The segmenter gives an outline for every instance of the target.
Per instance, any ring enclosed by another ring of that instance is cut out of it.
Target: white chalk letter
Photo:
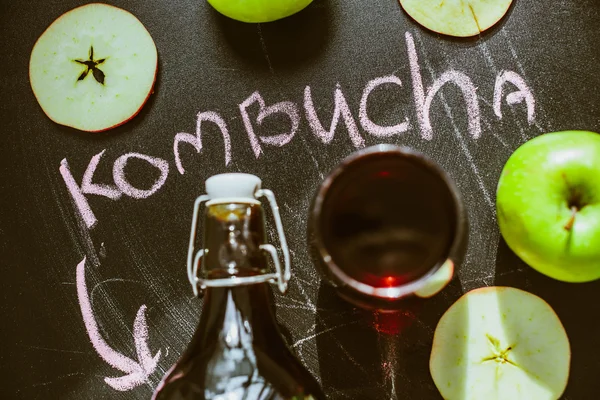
[[[115,186],[103,184],[97,184],[92,182],[93,176],[100,161],[105,151],[104,150],[92,157],[83,175],[81,187],[76,182],[70,170],[67,160],[63,159],[59,168],[61,174],[74,202],[87,227],[91,228],[96,224],[97,220],[84,194],[93,194],[103,196],[113,200],[119,199],[122,194]]]
[[[300,119],[297,105],[293,102],[287,101],[280,102],[267,107],[262,97],[258,91],[256,91],[238,106],[247,132],[249,137],[250,143],[256,158],[259,158],[262,150],[260,142],[280,147],[290,142],[298,129]],[[282,113],[288,116],[291,124],[290,131],[287,133],[270,136],[257,136],[247,110],[255,102],[259,104],[259,112],[256,121],[260,126],[263,123],[264,119],[274,114]]]
[[[516,73],[512,71],[504,70],[496,78],[493,103],[493,108],[496,115],[499,119],[502,119],[502,113],[501,109],[503,89],[505,84],[509,82],[519,89],[511,93],[506,96],[506,100],[509,105],[514,105],[525,101],[527,108],[527,117],[529,125],[532,125],[535,121],[535,100],[531,91],[524,79]]]
[[[333,138],[334,134],[339,122],[341,116],[343,119],[354,147],[359,148],[364,147],[364,139],[360,136],[358,128],[354,118],[351,113],[350,109],[338,82],[336,86],[334,97],[334,108],[332,120],[328,131],[325,129],[320,121],[314,106],[310,86],[306,86],[304,92],[304,105],[306,117],[314,134],[322,140],[326,144],[330,143]]]
[[[406,132],[410,127],[409,120],[405,116],[405,121],[393,126],[382,126],[375,123],[370,119],[367,113],[367,106],[368,98],[372,91],[379,86],[387,83],[390,84],[394,84],[401,87],[402,85],[401,81],[397,76],[392,75],[372,79],[366,86],[361,99],[359,113],[360,122],[363,128],[366,131],[377,137],[388,137]]]
[[[430,119],[430,110],[432,102],[436,95],[445,84],[450,83],[454,83],[462,92],[466,104],[468,117],[468,128],[472,137],[476,139],[480,137],[481,133],[481,126],[479,106],[476,89],[470,78],[462,72],[453,70],[444,72],[439,78],[435,80],[432,86],[428,90],[426,97],[425,94],[417,53],[412,35],[407,31],[405,35],[407,45],[415,102],[417,117],[421,130],[422,137],[427,140],[431,140],[433,136],[433,131]]]
[[[231,160],[231,142],[226,123],[216,112],[209,111],[207,112],[200,112],[197,116],[196,131],[195,135],[187,133],[177,133],[174,140],[173,149],[176,166],[180,174],[184,174],[185,170],[182,164],[179,149],[179,143],[184,142],[191,144],[199,154],[202,149],[202,142],[201,125],[203,121],[208,121],[212,122],[218,126],[223,137],[225,152],[225,165],[227,166]]]
[[[86,199],[70,171],[68,163],[66,159],[62,159],[59,170],[74,202],[87,227],[91,228],[96,224],[97,220]]]
[[[105,151],[105,150],[95,155],[91,160],[83,176],[81,189],[84,194],[94,194],[104,196],[114,200],[116,200],[120,198],[122,194],[117,187],[113,185],[99,184],[92,183],[93,176],[96,170],[98,164]]]
[[[135,153],[127,153],[118,158],[113,165],[113,178],[117,186],[124,194],[137,199],[147,198],[153,194],[162,187],[165,182],[168,175],[169,167],[168,162],[162,159],[148,156],[143,154]],[[135,188],[125,179],[124,169],[127,163],[130,158],[138,158],[146,161],[160,171],[160,175],[150,189],[146,190]]]

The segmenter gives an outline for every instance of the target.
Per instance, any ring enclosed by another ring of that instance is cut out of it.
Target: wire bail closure
[[[275,267],[276,272],[247,277],[236,277],[216,279],[203,279],[198,277],[198,273],[199,263],[205,252],[204,248],[195,251],[196,234],[198,226],[198,216],[202,203],[212,200],[210,196],[206,194],[195,199],[191,229],[187,260],[187,274],[195,296],[199,296],[208,287],[228,287],[265,282],[276,283],[281,293],[285,293],[291,276],[290,256],[277,203],[274,194],[271,190],[258,188],[254,193],[255,200],[261,197],[267,198],[272,211],[279,239],[281,250],[283,254],[284,267],[283,271],[276,248],[270,244],[261,244],[259,248],[270,255]]]

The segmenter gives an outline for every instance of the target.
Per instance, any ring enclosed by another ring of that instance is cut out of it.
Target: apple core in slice
[[[148,31],[134,15],[117,7],[98,3],[92,3],[68,11],[53,22],[35,43],[31,55],[29,69],[30,83],[35,96],[46,115],[56,123],[85,131],[99,132],[121,125],[135,116],[146,102],[153,89],[157,68],[157,52],[156,47]]]
[[[475,36],[495,25],[507,12],[513,0],[400,0],[401,6],[417,23],[433,31],[450,36],[465,37]]]
[[[435,384],[445,400],[554,400],[559,399],[566,387],[569,375],[571,354],[569,340],[561,322],[551,307],[541,298],[525,291],[508,287],[487,287],[473,290],[464,295],[447,310],[436,327],[430,359],[430,371]]]

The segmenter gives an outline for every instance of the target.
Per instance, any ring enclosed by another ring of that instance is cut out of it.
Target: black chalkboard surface
[[[4,399],[148,399],[164,372],[173,364],[190,339],[203,303],[193,297],[184,270],[193,199],[204,192],[203,180],[216,173],[239,171],[256,174],[277,195],[292,255],[294,276],[287,296],[277,295],[277,317],[286,331],[289,344],[321,383],[331,399],[440,399],[429,373],[428,360],[435,325],[445,310],[466,290],[489,285],[509,285],[540,295],[556,310],[568,333],[573,351],[571,374],[564,400],[596,399],[600,358],[597,342],[600,335],[600,282],[572,284],[557,282],[530,269],[510,251],[498,232],[494,209],[496,183],[505,161],[522,142],[546,132],[570,129],[600,130],[600,3],[596,0],[567,0],[559,2],[516,0],[501,23],[476,39],[452,39],[424,30],[407,16],[396,1],[318,0],[296,16],[268,24],[243,24],[223,17],[202,0],[137,0],[109,2],[132,12],[144,23],[157,45],[160,66],[154,94],[138,116],[121,127],[95,135],[56,125],[44,115],[32,93],[28,77],[29,54],[37,38],[56,17],[84,2],[72,0],[50,0],[43,2],[3,1],[0,5],[0,78],[1,156],[0,203],[1,305],[0,396]],[[319,280],[306,248],[306,221],[310,198],[326,174],[354,149],[379,143],[409,145],[439,162],[456,181],[465,200],[470,222],[469,244],[457,276],[441,294],[408,309],[393,321],[351,307]],[[96,160],[93,184],[114,185],[113,166],[125,164],[122,185],[143,190],[115,199],[87,193],[78,209],[66,183],[70,175],[81,190],[83,175]],[[226,137],[212,121],[201,124],[202,150],[183,142],[173,149],[177,134],[197,134],[197,120],[216,113],[227,125]],[[428,114],[422,102],[431,86],[444,80],[449,80],[434,98]],[[506,94],[521,89],[523,95],[516,104],[507,105]],[[339,121],[334,136],[327,135],[337,103]],[[377,126],[395,126],[404,123],[384,136]],[[293,117],[274,110],[283,101]],[[169,167],[159,170],[150,163],[159,160]],[[82,203],[87,203],[91,212],[81,216]],[[263,139],[280,134],[279,141]],[[88,313],[82,316],[82,300]],[[499,81],[501,94],[495,98]]]

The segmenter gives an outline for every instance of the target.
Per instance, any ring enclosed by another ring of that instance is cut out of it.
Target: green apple
[[[430,361],[430,372],[434,382],[443,398],[447,400],[557,400],[566,388],[569,375],[571,354],[569,339],[561,322],[551,307],[542,299],[530,293],[510,287],[487,287],[473,290],[464,295],[445,312],[435,329]]]
[[[477,35],[496,24],[507,12],[513,0],[400,0],[401,6],[417,23],[433,31],[447,35],[461,37],[468,37]]]
[[[259,23],[275,21],[292,15],[300,11],[310,4],[314,0],[208,0],[209,3],[220,13],[228,17],[239,21],[251,23]]]
[[[544,134],[526,142],[511,155],[503,169],[498,183],[496,205],[499,228],[508,246],[526,263],[540,272],[555,279],[570,282],[586,282],[600,278],[600,134],[584,131],[564,131]]]
[[[38,39],[32,50],[29,67],[30,82],[34,94],[45,114],[56,123],[85,131],[99,132],[121,125],[135,116],[146,102],[152,92],[157,71],[157,51],[152,38],[144,26],[134,15],[120,8],[100,3],[93,3],[70,10],[55,20]]]

